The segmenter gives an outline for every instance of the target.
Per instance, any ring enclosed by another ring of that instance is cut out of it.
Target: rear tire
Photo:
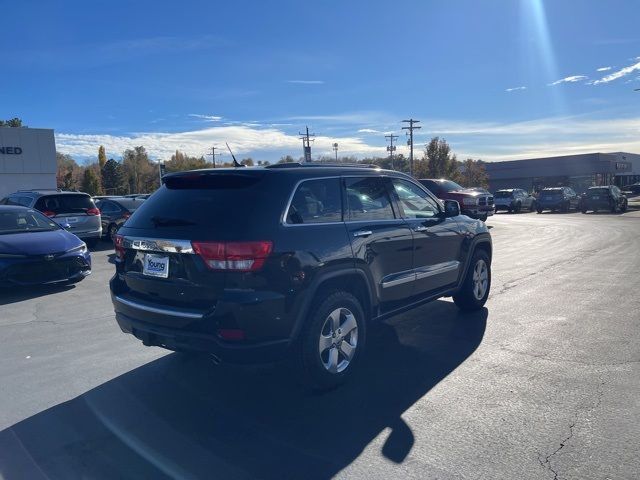
[[[543,211],[543,209],[539,207],[536,207],[536,210],[538,214],[541,214]]]
[[[491,273],[490,262],[488,254],[481,250],[476,250],[473,255],[461,287],[459,291],[452,296],[455,303],[461,310],[468,311],[478,310],[484,306],[487,300],[490,291],[491,281]]]
[[[115,239],[115,237],[118,231],[118,226],[115,224],[110,224],[108,228],[108,232],[107,234],[108,238],[112,243]]]
[[[626,200],[623,204],[623,205],[620,210],[623,214],[624,213],[627,211],[628,206],[628,202]]]
[[[514,211],[515,214],[520,213],[521,209],[521,203],[517,203],[515,206]]]
[[[334,291],[317,300],[311,308],[312,316],[300,333],[298,345],[298,361],[300,382],[315,390],[329,390],[337,387],[353,376],[363,355],[366,341],[366,322],[364,312],[360,302],[356,297],[346,291]]]

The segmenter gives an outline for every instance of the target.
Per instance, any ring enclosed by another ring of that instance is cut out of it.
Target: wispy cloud
[[[223,117],[221,116],[210,115],[198,114],[188,114],[189,117],[192,117],[204,120],[204,121],[217,122],[221,121]]]
[[[378,130],[369,128],[363,128],[358,130],[358,133],[375,134],[380,134],[384,132],[382,132]]]
[[[603,72],[611,70],[612,68],[611,66],[607,66],[605,67],[601,67],[596,70],[598,72]]]
[[[289,134],[277,128],[260,128],[242,125],[235,126],[217,126],[199,130],[175,133],[152,132],[129,135],[114,135],[98,134],[94,135],[63,133],[56,134],[56,146],[58,151],[82,158],[94,158],[99,145],[105,145],[108,155],[118,157],[127,149],[143,145],[153,159],[168,159],[176,149],[192,155],[203,155],[212,144],[228,142],[239,155],[259,155],[259,159],[275,160],[284,154],[301,151],[298,135]],[[314,144],[314,155],[332,152],[332,144],[337,141],[340,145],[340,152],[346,155],[362,155],[383,154],[384,147],[369,145],[359,138],[350,136],[332,137],[317,135]]]
[[[560,79],[549,84],[549,86],[553,86],[564,83],[573,83],[588,79],[588,77],[584,75],[572,75],[574,76],[570,76]]]
[[[326,83],[322,80],[287,80],[286,83],[294,84],[313,85],[323,84]]]
[[[623,68],[612,73],[600,79],[593,82],[594,85],[601,84],[605,84],[621,78],[626,76],[636,71],[640,71],[640,62],[631,65]],[[638,58],[635,59],[638,60]]]
[[[513,87],[505,89],[506,92],[510,92],[526,90],[528,88],[525,86],[520,86],[516,87]]]

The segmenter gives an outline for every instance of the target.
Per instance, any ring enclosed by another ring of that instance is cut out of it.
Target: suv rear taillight
[[[271,241],[237,242],[223,242],[193,241],[192,244],[195,253],[201,257],[209,269],[213,270],[236,271],[242,271],[246,272],[259,270],[263,266],[266,259],[271,252],[273,245]]]
[[[86,209],[86,214],[89,215],[100,215],[100,210],[97,208],[91,208],[87,210]]]
[[[116,235],[114,238],[114,244],[116,255],[119,260],[123,260],[125,256],[125,250],[123,242],[124,238],[122,235]]]
[[[53,211],[51,211],[47,210],[42,212],[45,216],[49,217],[53,217],[57,214]]]

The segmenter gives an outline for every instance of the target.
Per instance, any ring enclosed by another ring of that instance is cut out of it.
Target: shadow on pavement
[[[0,305],[5,305],[54,294],[70,290],[75,288],[76,284],[52,284],[48,285],[24,286],[0,287]]]
[[[312,393],[297,386],[284,368],[243,369],[232,367],[215,367],[205,361],[185,358],[179,354],[171,354],[126,373],[79,396],[26,419],[0,432],[0,477],[5,478],[230,478],[330,478],[354,461],[368,444],[387,428],[391,430],[380,453],[397,464],[404,461],[415,443],[412,427],[400,416],[475,352],[483,337],[488,313],[486,309],[470,314],[461,314],[451,302],[437,301],[395,320],[376,325],[369,330],[368,351],[358,376],[348,385],[326,394]]]

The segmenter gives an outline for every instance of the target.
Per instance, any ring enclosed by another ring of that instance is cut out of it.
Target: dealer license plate
[[[145,254],[144,261],[143,270],[143,274],[150,276],[163,278],[167,278],[169,273],[169,257],[153,254]]]

